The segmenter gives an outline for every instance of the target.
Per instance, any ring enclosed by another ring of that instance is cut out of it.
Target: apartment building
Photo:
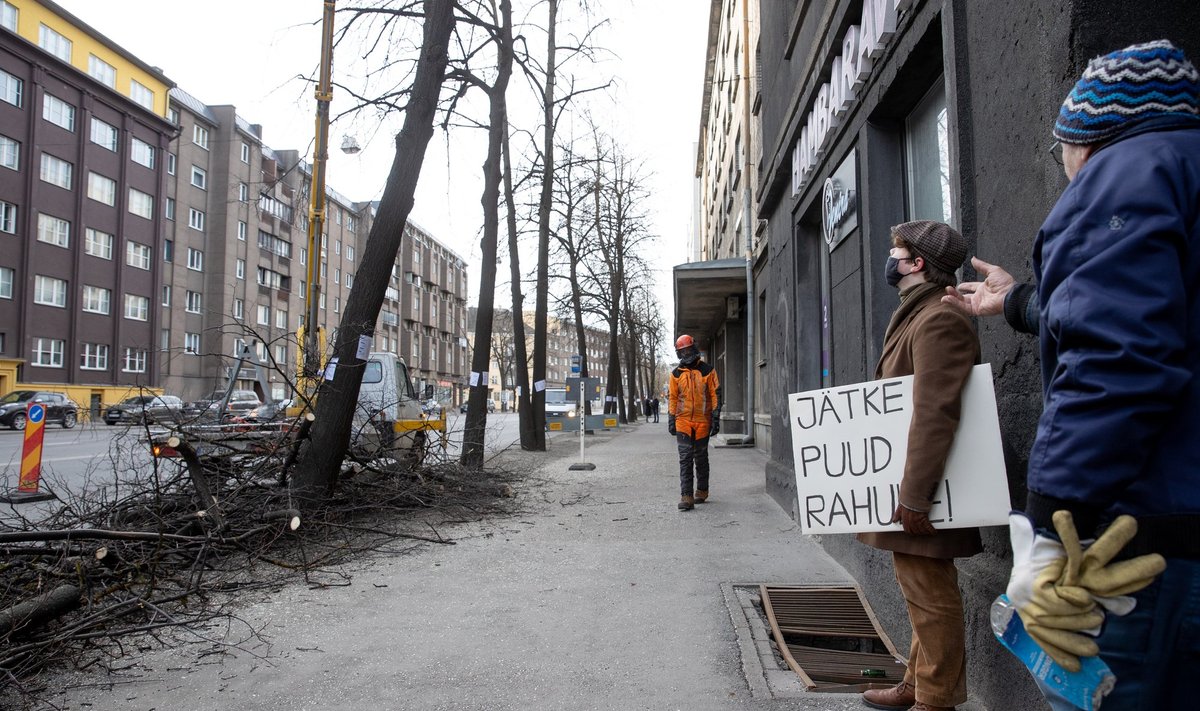
[[[160,355],[156,347],[162,314],[151,306],[161,290],[161,271],[155,267],[163,252],[165,172],[164,157],[175,128],[166,118],[168,90],[174,85],[160,71],[144,63],[54,3],[42,0],[0,0],[0,392],[22,384],[63,390],[83,406],[111,401],[135,386],[158,386]]]
[[[397,354],[404,358],[418,393],[424,393],[429,387],[439,401],[457,405],[465,399],[470,356],[467,329],[467,273],[465,260],[434,238],[431,233],[410,220],[406,226],[401,248],[397,256],[376,329],[376,349]]]

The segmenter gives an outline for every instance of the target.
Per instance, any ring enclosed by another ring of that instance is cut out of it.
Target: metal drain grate
[[[843,692],[859,692],[867,689],[892,686],[903,678],[906,666],[883,630],[858,589],[853,587],[780,586],[760,585],[761,600],[776,644],[789,667],[799,676],[810,691]]]

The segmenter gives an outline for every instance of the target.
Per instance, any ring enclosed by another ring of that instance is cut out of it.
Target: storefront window
[[[935,220],[953,224],[951,204],[948,118],[943,80],[939,79],[906,120],[905,142],[907,178],[908,220],[924,219]]]

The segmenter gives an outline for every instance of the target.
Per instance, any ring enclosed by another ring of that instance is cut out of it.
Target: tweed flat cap
[[[1166,39],[1132,46],[1092,59],[1061,107],[1053,132],[1060,142],[1074,144],[1091,144],[1105,142],[1136,123],[1160,116],[1200,114],[1200,74],[1180,49]]]
[[[931,264],[941,270],[952,274],[963,264],[967,255],[967,244],[965,238],[956,230],[945,223],[926,220],[920,220],[903,223],[892,227],[892,233],[910,244],[916,256],[922,257]]]

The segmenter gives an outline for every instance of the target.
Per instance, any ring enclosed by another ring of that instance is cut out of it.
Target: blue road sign
[[[28,414],[28,419],[34,423],[38,423],[43,420],[45,413],[45,407],[39,404],[33,404],[29,407]]]

